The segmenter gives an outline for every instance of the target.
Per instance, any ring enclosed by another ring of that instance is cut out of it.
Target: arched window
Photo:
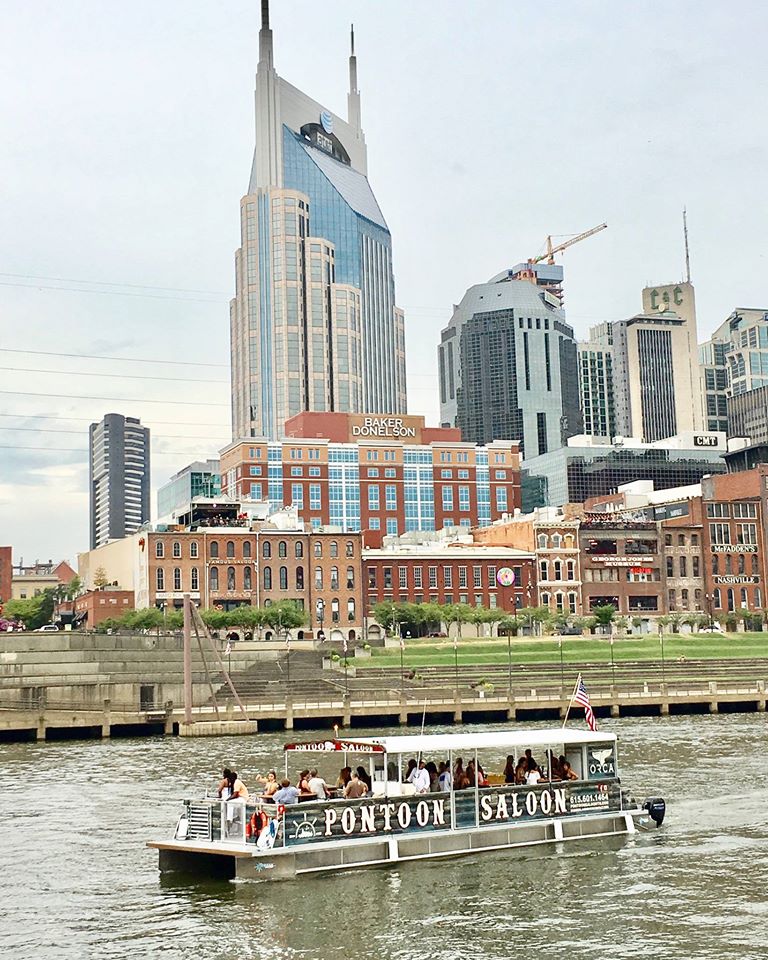
[[[744,574],[746,567],[746,556],[743,554],[739,554],[738,559],[738,574]]]
[[[191,580],[191,591],[199,591],[199,572],[197,567],[192,567],[190,572]]]
[[[333,623],[338,623],[340,619],[340,608],[339,601],[336,597],[331,602],[331,619]]]
[[[541,549],[546,549],[548,542],[548,538],[546,534],[539,534],[537,538],[538,548]]]
[[[295,558],[299,559],[303,558],[304,553],[303,549],[303,545],[302,541],[298,540],[295,543]]]
[[[245,566],[243,569],[243,589],[247,591],[252,590],[252,568],[249,566]]]
[[[575,571],[575,560],[567,560],[567,580],[576,580]]]
[[[330,572],[330,590],[339,590],[339,578],[338,569],[336,566],[332,566]]]
[[[755,603],[755,609],[759,611],[762,607],[761,598],[761,591],[759,587],[755,587],[754,593]]]
[[[323,568],[318,565],[315,569],[315,574],[314,581],[315,589],[319,590],[323,590]]]
[[[354,589],[355,582],[354,569],[351,565],[347,567],[346,575],[347,589]]]
[[[550,603],[550,594],[546,592],[541,594],[541,602],[544,607],[549,607]]]
[[[759,575],[759,561],[758,554],[752,554],[751,559],[751,571],[752,575]]]
[[[558,591],[555,595],[555,600],[556,610],[558,613],[562,613],[564,609],[564,596],[562,592]]]
[[[348,621],[354,622],[356,616],[355,603],[354,598],[349,598],[347,604],[347,609]]]
[[[748,597],[746,588],[741,588],[740,595],[740,604],[741,608],[748,608]]]
[[[576,614],[577,608],[576,592],[569,592],[568,596],[569,614]]]
[[[735,597],[734,590],[730,587],[727,591],[727,607],[728,611],[735,611]]]
[[[313,553],[314,557],[319,558],[323,556],[323,550],[321,541],[315,541],[313,545]]]
[[[552,534],[552,544],[555,549],[560,549],[562,542],[562,536],[558,533]]]
[[[174,541],[172,545],[172,554],[173,558],[181,558],[181,543],[178,541]]]
[[[194,559],[198,558],[199,554],[199,549],[197,541],[191,541],[189,547],[190,545],[190,558]]]
[[[217,567],[212,567],[210,570],[209,581],[210,579],[210,588],[211,592],[218,592],[219,588],[219,576]]]
[[[330,543],[330,557],[334,558],[338,557],[338,544],[335,540]]]
[[[554,580],[558,581],[562,580],[562,561],[558,559],[554,561]]]
[[[174,591],[182,591],[182,578],[181,569],[177,567],[178,568],[174,568],[173,575],[173,587]]]
[[[354,557],[354,543],[351,541],[346,541],[346,557]]]
[[[279,558],[287,558],[287,541],[279,541],[278,548],[278,554]]]
[[[722,609],[721,592],[719,588],[715,588],[713,592],[713,604],[716,609]]]
[[[262,544],[262,557],[267,559],[271,558],[271,544],[269,540],[264,540]]]
[[[280,590],[288,590],[288,572],[287,567],[281,566],[279,570],[279,586]]]
[[[227,591],[235,591],[236,587],[236,577],[235,568],[231,566],[227,568]]]
[[[217,541],[212,541],[209,546],[209,554],[212,559],[218,559],[219,555],[219,545]]]
[[[545,582],[549,580],[549,564],[547,560],[541,560],[539,563],[539,579]]]
[[[230,559],[235,557],[235,545],[233,541],[226,541],[226,558]]]
[[[573,549],[574,545],[574,538],[573,534],[569,533],[564,536],[564,545],[565,549]]]
[[[164,558],[164,542],[159,539],[156,543],[156,558]]]
[[[159,591],[164,591],[165,587],[165,583],[164,572],[163,568],[157,568],[156,573],[156,589]]]
[[[303,566],[297,566],[295,572],[295,581],[297,590],[304,590],[304,571]]]
[[[243,555],[243,559],[251,559],[252,551],[251,542],[246,540],[242,543]]]
[[[263,585],[265,590],[272,590],[272,570],[270,566],[265,566],[263,569]]]

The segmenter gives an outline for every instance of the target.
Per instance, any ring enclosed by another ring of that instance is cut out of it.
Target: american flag
[[[572,702],[576,704],[584,707],[586,723],[592,732],[597,731],[597,726],[595,716],[591,706],[589,696],[582,678],[579,677],[575,693]]]

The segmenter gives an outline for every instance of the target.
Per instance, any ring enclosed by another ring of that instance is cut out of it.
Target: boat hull
[[[544,845],[631,835],[638,829],[655,826],[644,809],[612,811],[560,818],[533,820],[516,824],[509,823],[469,829],[334,841],[300,847],[276,847],[263,853],[241,844],[175,840],[150,842],[148,846],[158,850],[160,871],[179,872],[211,878],[265,880],[295,879],[301,876],[368,867],[390,866],[412,861],[438,859]]]

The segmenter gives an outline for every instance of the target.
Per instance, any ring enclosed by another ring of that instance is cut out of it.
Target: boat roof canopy
[[[542,748],[559,744],[570,745],[612,743],[617,740],[616,734],[576,730],[567,728],[550,728],[543,730],[515,730],[472,733],[409,735],[400,735],[357,739],[357,744],[381,745],[387,754],[443,754],[482,749]],[[351,747],[350,752],[356,748]]]
[[[368,754],[376,753],[381,754],[385,752],[385,747],[372,738],[360,738],[356,740],[345,740],[334,738],[302,742],[294,742],[285,744],[284,751],[289,752],[319,753],[354,752]]]

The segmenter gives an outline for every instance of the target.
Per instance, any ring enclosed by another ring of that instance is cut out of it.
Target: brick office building
[[[381,547],[384,537],[417,531],[434,531],[453,526],[469,528],[487,524],[520,506],[520,461],[517,441],[496,441],[483,447],[462,442],[457,428],[426,428],[423,417],[362,415],[339,413],[302,413],[285,422],[285,438],[277,442],[256,438],[237,440],[221,451],[222,493],[237,500],[268,501],[271,512],[292,504],[308,526],[317,529],[330,524],[350,532],[362,532],[366,546]]]

